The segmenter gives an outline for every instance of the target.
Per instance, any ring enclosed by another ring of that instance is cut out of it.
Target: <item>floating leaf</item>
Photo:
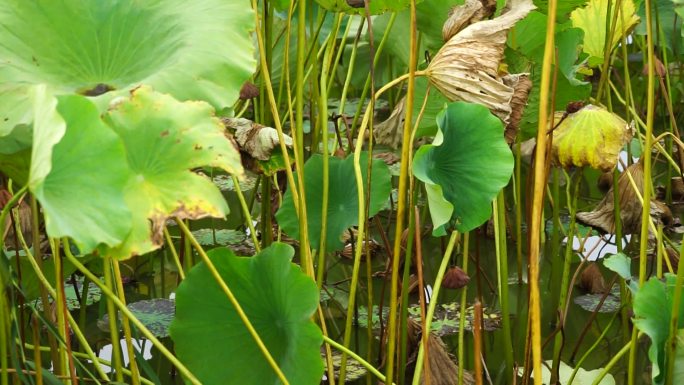
[[[217,230],[209,228],[210,229],[202,229],[191,232],[200,245],[207,246],[219,245],[223,246],[231,244],[238,244],[245,240],[246,236],[245,232],[235,231],[237,230],[221,229]]]
[[[224,135],[224,129],[219,119],[213,117],[213,109],[208,104],[201,102],[179,102],[167,95],[157,93],[145,86],[135,90],[129,98],[116,102],[104,117],[104,121],[120,136],[126,149],[128,165],[132,174],[128,180],[124,192],[126,203],[133,213],[133,228],[123,243],[107,251],[112,256],[122,258],[145,253],[155,249],[161,245],[163,225],[168,217],[195,219],[208,216],[224,217],[229,209],[220,192],[209,179],[189,171],[193,168],[204,166],[216,167],[240,176],[243,172],[238,152]]]
[[[169,299],[158,298],[149,300],[143,300],[128,304],[126,306],[145,327],[149,329],[152,334],[160,338],[164,338],[169,336],[169,328],[175,313],[175,301]],[[109,331],[109,318],[106,313],[100,322],[98,320],[98,327],[105,331]],[[117,316],[121,317],[120,311]]]
[[[585,310],[591,312],[595,311],[604,295],[605,294],[587,294],[574,297],[573,302]],[[613,313],[619,310],[621,305],[620,298],[612,294],[608,294],[598,311],[600,313]]]
[[[367,369],[364,366],[354,359],[350,357],[347,357],[346,370],[345,383],[354,381],[359,379],[363,377],[367,373]],[[335,376],[337,378],[338,378],[341,365],[342,353],[336,350],[332,350],[332,360]],[[324,356],[321,357],[324,359]]]
[[[329,189],[326,238],[326,251],[334,251],[340,249],[344,244],[339,238],[345,230],[358,224],[358,193],[354,169],[354,158],[352,154],[345,159],[329,157]],[[306,203],[309,237],[312,247],[317,249],[320,245],[322,202],[323,159],[321,155],[315,154],[304,164],[304,185],[306,196]],[[369,192],[366,184],[367,178],[368,158],[367,153],[363,152],[360,161],[360,165],[364,182],[364,192],[370,195],[369,216],[374,215],[379,212],[391,193],[391,176],[385,163],[381,160],[372,159],[371,187]],[[292,186],[289,186],[283,199],[283,203],[276,215],[279,224],[286,233],[292,237],[299,237],[299,223],[291,193]]]
[[[513,156],[503,137],[503,127],[501,121],[495,117],[484,106],[462,102],[456,102],[448,105],[437,118],[439,130],[432,145],[422,145],[414,157],[413,171],[415,176],[425,183],[428,194],[429,207],[435,230],[451,220],[455,220],[455,228],[462,232],[469,231],[482,224],[491,215],[491,202],[498,193],[509,181],[513,168]]]
[[[212,178],[215,185],[222,191],[235,191],[235,187],[231,176],[222,174],[223,175],[217,175]],[[249,172],[246,172],[244,177],[238,180],[241,191],[248,191],[254,189],[256,185],[257,180],[257,176]]]
[[[588,166],[605,171],[613,170],[617,162],[619,152],[624,145],[631,140],[632,133],[628,124],[618,116],[600,107],[589,104],[578,111],[567,115],[553,131],[553,155],[556,161],[563,167],[579,167]]]
[[[300,268],[290,262],[295,251],[289,246],[278,242],[253,257],[237,257],[227,249],[214,249],[208,253],[223,280],[227,283],[267,348],[291,384],[319,384],[323,371],[323,362],[320,356],[321,332],[310,319],[318,304],[318,290],[314,281],[304,275]],[[215,280],[204,262],[200,263],[190,270],[176,292],[176,317],[171,326],[171,333],[179,359],[205,384],[273,384],[279,381],[239,317],[235,309]]]
[[[632,0],[623,0],[619,1],[611,0],[590,0],[586,7],[576,9],[572,12],[570,17],[574,27],[581,28],[584,32],[584,38],[583,51],[590,55],[589,61],[590,65],[594,66],[603,63],[607,39],[607,30],[609,25],[612,25],[614,17],[616,22],[612,39],[608,44],[608,50],[611,51],[621,41],[622,37],[627,35],[631,30],[639,21],[639,17],[636,16],[634,4]],[[620,3],[620,12],[615,16],[615,10]]]
[[[67,309],[72,311],[80,308],[80,296],[83,291],[83,277],[76,277],[76,286],[74,286],[72,281],[68,280],[64,282],[65,300]],[[94,283],[89,281],[88,288],[88,292],[86,298],[86,306],[87,306],[97,303],[101,297],[101,289]],[[42,300],[38,298],[35,305],[39,312],[43,310]],[[50,302],[54,301],[54,298],[48,296]],[[52,265],[49,268],[54,269]],[[75,270],[74,266],[71,270]],[[76,292],[77,289],[78,295]]]

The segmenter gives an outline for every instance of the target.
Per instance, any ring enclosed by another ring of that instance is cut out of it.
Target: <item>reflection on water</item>
[[[605,234],[598,236],[591,236],[584,238],[580,238],[574,235],[572,248],[579,253],[580,259],[586,259],[589,261],[595,261],[607,255],[617,254],[618,250],[615,234]],[[631,238],[631,235],[626,235],[621,239],[622,243],[622,248],[626,247]],[[563,243],[567,245],[567,237],[563,239]]]
[[[139,353],[142,352],[143,359],[148,360],[152,358],[151,350],[153,345],[146,339],[134,339],[131,341],[133,346]],[[111,362],[112,358],[112,344],[108,344],[98,351],[98,358],[100,358]],[[123,359],[123,365],[126,366],[129,364],[129,360],[128,351],[125,339],[121,339],[120,342]],[[105,373],[110,373],[112,370],[110,366],[102,364],[99,364]]]

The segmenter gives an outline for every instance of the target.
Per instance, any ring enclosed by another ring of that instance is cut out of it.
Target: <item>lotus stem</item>
[[[568,385],[572,384],[575,376],[578,371],[581,367],[583,363],[590,353],[594,351],[605,337],[607,333],[610,329],[613,323],[619,314],[622,314],[618,310],[611,318],[608,324],[604,328],[600,335],[592,345],[582,356],[576,363],[574,368],[570,376],[567,381]]]
[[[140,385],[140,374],[132,341],[132,335],[129,321],[127,317],[122,314],[122,324],[129,358],[131,374],[132,372],[131,378],[133,385]],[[113,260],[111,265],[112,265],[117,292],[119,300],[126,306],[126,303],[123,285],[120,271],[119,262]]]
[[[123,382],[122,364],[121,347],[119,338],[117,321],[118,317],[111,298],[107,298],[106,305],[109,318],[109,330],[112,349],[112,360],[114,364],[115,376],[117,382]],[[111,257],[105,255],[104,260],[104,273],[105,283],[108,289],[113,293],[115,291],[112,280],[112,264]]]
[[[495,245],[497,261],[497,268],[499,271],[499,287],[502,316],[502,325],[504,337],[504,345],[503,349],[505,353],[506,371],[509,375],[513,372],[514,359],[513,356],[513,348],[509,314],[508,275],[507,233],[506,228],[505,197],[502,189],[493,203],[494,208],[495,236],[496,241]]]
[[[201,385],[201,382],[165,347],[163,343],[156,338],[149,330],[119,299],[110,289],[109,287],[104,284],[74,256],[71,252],[67,251],[66,254],[68,260],[82,273],[100,288],[103,294],[112,301],[112,302],[134,325],[160,352],[165,357],[176,367],[180,374],[186,378],[191,383],[195,385]],[[64,249],[69,250],[68,247]]]
[[[458,352],[458,385],[463,384],[464,367],[465,359],[465,345],[464,340],[465,320],[465,316],[459,317]],[[463,256],[462,269],[467,275],[468,271],[469,249],[469,231],[463,235]],[[460,314],[462,315],[466,314],[467,308],[467,285],[462,288],[460,303]]]
[[[255,249],[257,253],[261,251],[260,244],[256,236],[256,231],[254,226],[252,217],[243,194],[242,193],[237,177],[231,176],[235,189],[237,195],[247,223],[247,225],[250,231],[250,235],[255,246]],[[270,201],[270,197],[264,197],[265,200]],[[266,178],[263,183],[267,183]],[[270,211],[267,215],[271,215]],[[267,231],[271,231],[270,227]]]
[[[353,351],[340,344],[326,336],[324,336],[324,342],[330,345],[359,362],[363,366],[371,373],[384,383],[386,381],[386,377],[379,371],[368,362],[358,355]],[[391,384],[395,385],[393,381]]]
[[[174,245],[169,232],[166,226],[163,231],[166,242],[168,247],[171,251],[174,262],[178,271],[179,277],[180,275],[181,280],[185,280],[185,274],[182,266],[177,252]]]
[[[631,342],[622,347],[602,369],[600,373],[597,375],[591,385],[599,385],[603,379],[617,362],[621,359],[623,355],[627,353],[632,347],[632,343]],[[638,333],[639,335],[642,333]]]
[[[557,4],[557,0],[550,0],[548,6],[548,13],[545,44],[540,88],[539,115],[537,138],[537,149],[535,153],[534,170],[534,185],[530,231],[529,270],[528,280],[529,284],[529,305],[532,359],[534,385],[542,385],[541,364],[542,360],[541,337],[541,325],[539,279],[540,238],[543,206],[544,188],[546,182],[545,167],[546,163],[545,158],[546,152],[547,132],[549,124],[549,113],[554,114],[549,111],[549,93],[554,50],[555,24]]]
[[[427,313],[425,317],[425,330],[431,330],[431,323],[438,301],[442,281],[447,268],[450,262],[451,256],[458,237],[458,231],[453,231],[441,262],[435,281],[433,288],[433,294],[429,304]],[[412,385],[416,385],[420,384],[421,373],[423,366],[423,362],[425,355],[424,345],[421,343],[417,356],[414,375]]]

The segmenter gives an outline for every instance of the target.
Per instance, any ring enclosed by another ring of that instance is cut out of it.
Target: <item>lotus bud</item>
[[[258,87],[252,83],[248,81],[243,84],[243,85],[240,90],[239,98],[242,100],[247,100],[252,99],[258,97],[260,93]]]
[[[470,279],[468,275],[459,267],[456,266],[449,268],[445,274],[442,283],[442,287],[452,289],[459,289],[464,287],[468,284]]]

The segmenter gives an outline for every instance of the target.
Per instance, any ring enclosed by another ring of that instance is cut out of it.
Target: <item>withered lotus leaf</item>
[[[465,101],[484,105],[507,124],[511,113],[510,102],[513,96],[514,88],[505,84],[499,72],[499,65],[502,61],[508,30],[518,21],[525,17],[535,7],[531,0],[514,0],[509,2],[509,10],[497,18],[477,22],[466,27],[451,37],[435,56],[425,71],[431,83],[451,101]],[[463,13],[470,19],[473,14]]]

